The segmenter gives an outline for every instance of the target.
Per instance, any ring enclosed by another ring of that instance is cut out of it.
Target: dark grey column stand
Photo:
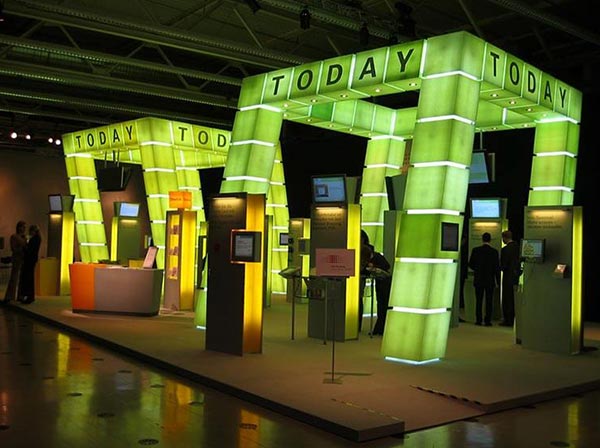
[[[331,377],[323,379],[323,383],[328,384],[342,384],[342,380],[338,378],[337,380],[335,377],[335,353],[336,331],[336,326],[335,317],[336,313],[334,308],[332,319],[332,332],[331,373]],[[326,277],[325,280],[325,338],[324,344],[326,344],[327,334],[327,317],[328,295],[328,285],[330,280],[338,281],[341,279],[338,277]]]

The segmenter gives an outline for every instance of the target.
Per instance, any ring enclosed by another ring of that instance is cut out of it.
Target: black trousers
[[[505,275],[503,276],[502,287],[502,302],[503,318],[503,322],[507,324],[513,324],[515,316],[515,312],[514,295],[515,287],[513,279]]]
[[[484,296],[485,294],[485,323],[490,324],[492,319],[493,297],[495,285],[487,285],[483,286],[475,286],[476,306],[476,323],[482,323],[482,311],[483,306]]]

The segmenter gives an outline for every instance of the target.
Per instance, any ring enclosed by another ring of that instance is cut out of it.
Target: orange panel
[[[96,268],[100,268],[106,266],[101,264],[85,263],[75,263],[69,265],[71,288],[71,292],[72,310],[95,310],[94,284],[94,273]]]

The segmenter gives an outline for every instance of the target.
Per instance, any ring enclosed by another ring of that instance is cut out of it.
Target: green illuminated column
[[[574,193],[579,136],[579,125],[568,121],[537,123],[534,145],[534,155],[532,167],[528,205],[532,206],[551,205],[573,205],[573,197]]]
[[[65,159],[70,191],[75,197],[74,209],[76,221],[76,229],[79,246],[81,261],[86,262],[94,262],[109,258],[107,242],[100,201],[100,197],[97,184],[95,164],[91,154],[76,151],[72,133],[63,137],[63,144],[65,155]]]
[[[483,63],[484,42],[468,34],[459,33],[429,39],[422,74],[422,83],[411,155],[411,167],[408,173],[403,209],[405,214],[401,219],[397,257],[394,267],[390,305],[394,308],[388,313],[381,353],[387,358],[415,362],[425,362],[443,357],[445,353],[457,266],[458,250],[446,250],[442,245],[442,223],[458,231],[456,244],[459,244],[468,184],[468,168],[470,164],[479,96],[479,89]]]
[[[276,152],[276,146],[279,140],[283,116],[281,112],[260,108],[250,108],[237,112],[231,138],[231,144],[224,172],[224,180],[221,186],[221,193],[237,192],[260,193],[267,195],[269,189]]]
[[[400,174],[403,161],[406,143],[398,138],[388,137],[384,139],[371,139],[368,143],[362,176],[360,201],[362,209],[361,227],[368,233],[371,242],[380,253],[383,249],[383,212],[389,209],[388,204],[385,180],[385,176],[392,176]]]
[[[284,170],[282,161],[281,146],[278,142],[276,148],[275,162],[273,168],[267,200],[266,209],[268,214],[273,216],[273,246],[271,265],[271,291],[275,294],[285,294],[287,281],[284,278],[277,274],[287,266],[287,257],[288,247],[284,245],[280,245],[280,239],[279,237],[281,233],[288,233],[289,229],[289,211],[286,192]]]

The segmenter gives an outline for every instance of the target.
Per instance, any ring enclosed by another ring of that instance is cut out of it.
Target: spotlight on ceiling
[[[255,13],[262,8],[261,7],[260,3],[256,0],[245,0],[246,3],[252,11],[254,13]]]
[[[3,14],[4,4],[4,0],[0,0],[0,23],[5,21],[4,12]]]
[[[25,139],[27,140],[31,140],[32,137],[31,136],[28,132],[26,135],[25,133]]]
[[[53,143],[54,141],[55,140],[51,137],[48,138],[48,143]]]
[[[18,136],[18,135],[16,131],[12,131],[10,134],[10,136],[12,139],[16,139]]]
[[[311,13],[310,13],[309,9],[305,6],[301,11],[299,16],[300,24],[301,29],[305,30],[310,28]]]
[[[359,35],[359,40],[360,44],[364,46],[368,45],[369,41],[370,34],[366,23],[363,23],[362,27],[360,28]]]
[[[55,143],[57,146],[61,144],[61,140],[57,138],[55,141]]]

